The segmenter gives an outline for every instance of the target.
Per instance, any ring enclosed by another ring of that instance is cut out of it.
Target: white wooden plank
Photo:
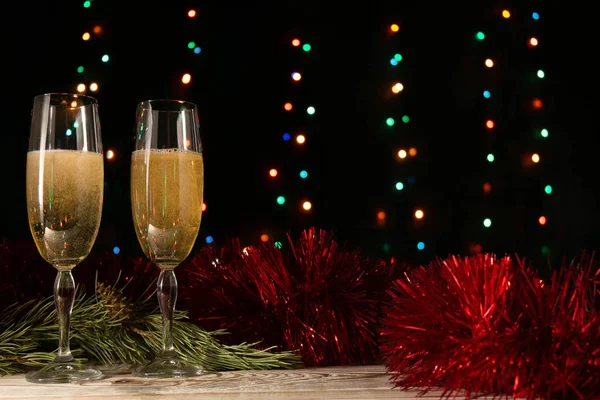
[[[211,373],[198,377],[183,379],[144,379],[121,373],[97,381],[78,384],[62,384],[58,385],[34,384],[26,382],[23,375],[0,377],[0,398],[19,400],[31,399],[124,400],[201,399],[205,400],[240,399],[290,400],[299,399],[347,399],[351,400],[400,399],[413,400],[427,398],[440,398],[440,393],[431,393],[424,397],[418,397],[418,391],[404,391],[393,389],[384,366],[361,366],[357,367],[335,367],[289,370],[255,371],[244,371]]]

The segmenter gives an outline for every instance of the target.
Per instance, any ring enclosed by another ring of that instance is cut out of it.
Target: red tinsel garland
[[[25,302],[29,300],[45,298],[52,295],[53,285],[56,275],[56,270],[41,257],[32,241],[9,241],[5,239],[0,241],[0,306],[6,306],[16,302]],[[139,257],[128,257],[112,254],[100,254],[96,253],[85,259],[73,272],[77,284],[88,290],[94,290],[96,279],[100,282],[110,285],[117,284],[122,287],[127,283],[125,293],[133,299],[149,294],[147,289],[154,290],[153,281],[158,275],[159,269],[146,259]]]
[[[270,243],[241,249],[236,242],[219,249],[215,247],[203,250],[187,264],[186,308],[192,311],[200,325],[211,329],[224,328],[233,333],[232,341],[260,341],[264,345],[299,351],[306,365],[338,365],[373,362],[378,356],[376,333],[382,307],[382,296],[390,283],[393,264],[370,261],[360,255],[359,250],[347,250],[337,245],[331,233],[310,228],[295,242],[290,239],[290,252],[281,251]]]
[[[390,291],[392,298],[381,332],[381,347],[388,369],[393,372],[396,386],[404,389],[417,388],[426,392],[431,389],[442,389],[447,397],[462,393],[466,397],[489,394],[531,399],[596,399],[600,397],[600,324],[598,288],[600,270],[586,254],[579,260],[554,272],[549,283],[542,281],[535,271],[520,260],[486,254],[466,258],[454,257],[436,261],[427,267],[421,267],[406,273],[404,278],[397,280]]]

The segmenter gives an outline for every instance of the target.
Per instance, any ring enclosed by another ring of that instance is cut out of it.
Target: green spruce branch
[[[134,301],[123,295],[124,287],[118,288],[97,283],[94,296],[86,296],[83,290],[78,289],[73,311],[71,327],[71,342],[74,356],[79,360],[93,360],[108,366],[124,363],[129,364],[142,364],[150,360],[161,348],[162,323],[156,307],[151,306],[153,295]],[[42,301],[32,301],[5,309],[0,320],[0,375],[20,373],[39,367],[54,359],[54,350],[58,342],[58,330],[53,298],[48,298]],[[187,313],[177,310],[173,330],[175,346],[180,355],[210,371],[242,370],[255,369],[260,370],[282,368],[290,369],[301,366],[300,358],[290,352],[274,352],[274,347],[262,350],[256,347],[257,343],[246,343],[230,346],[220,343],[217,337],[228,333],[223,330],[208,332],[187,320]]]

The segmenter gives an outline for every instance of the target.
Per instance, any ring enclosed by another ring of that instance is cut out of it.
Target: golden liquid
[[[163,269],[173,269],[190,254],[198,234],[202,215],[204,177],[203,158],[200,153],[175,149],[152,150],[148,151],[136,151],[132,154],[131,173],[131,190],[132,212],[136,233],[141,246],[147,257]]]
[[[43,258],[60,270],[70,270],[87,257],[96,239],[102,214],[104,174],[102,153],[68,150],[47,150],[45,151],[32,151],[27,154],[26,185],[27,206],[30,229],[37,247]]]

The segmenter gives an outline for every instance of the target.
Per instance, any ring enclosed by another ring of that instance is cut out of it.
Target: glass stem
[[[58,353],[54,361],[62,363],[72,361],[73,357],[70,350],[70,324],[73,306],[75,298],[75,282],[70,270],[58,271],[54,286],[54,297],[58,320],[59,330],[59,342]]]
[[[161,269],[157,286],[157,293],[162,319],[163,335],[162,340],[163,350],[163,354],[168,355],[174,355],[175,351],[174,349],[172,329],[176,302],[178,293],[178,285],[174,270],[170,269]]]

